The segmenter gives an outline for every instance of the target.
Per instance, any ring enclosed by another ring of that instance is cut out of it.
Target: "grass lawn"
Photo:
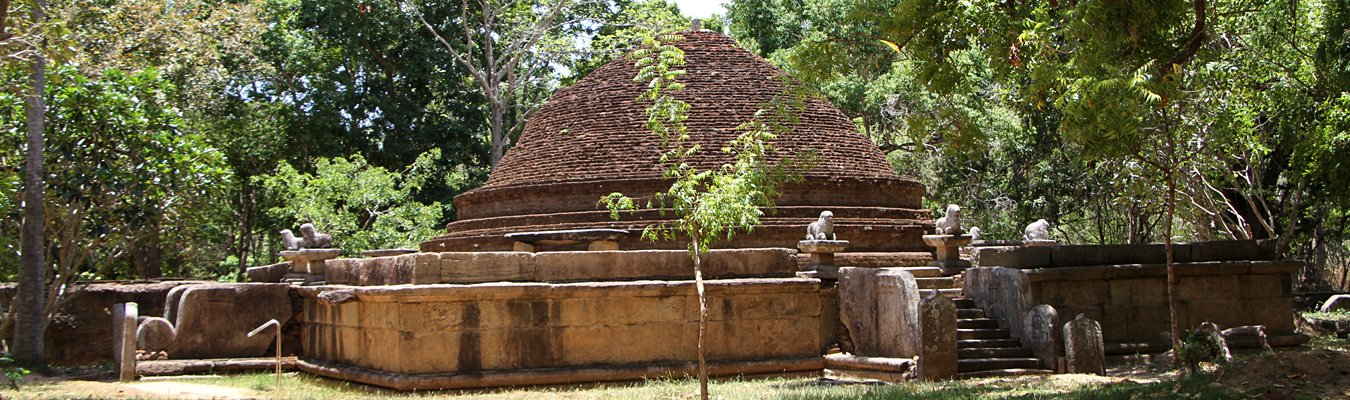
[[[1231,366],[1208,365],[1208,372],[1197,376],[1180,376],[1176,371],[1144,364],[1122,364],[1113,366],[1106,377],[1075,374],[997,378],[929,383],[876,384],[804,378],[782,378],[714,381],[710,387],[714,398],[725,399],[1177,399],[1228,399],[1239,398],[1306,399],[1350,398],[1350,342],[1332,337],[1315,337],[1310,345],[1281,349],[1277,352],[1243,351]],[[286,372],[281,389],[275,388],[275,374],[265,373],[144,379],[127,385],[109,381],[54,378],[32,378],[17,391],[0,391],[2,398],[66,399],[71,398],[201,398],[358,399],[452,398],[475,399],[697,399],[697,381],[692,379],[659,379],[633,383],[472,391],[398,392],[296,372]]]

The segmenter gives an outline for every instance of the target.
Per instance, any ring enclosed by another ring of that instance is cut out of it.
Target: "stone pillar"
[[[846,267],[839,270],[840,317],[846,327],[853,342],[855,355],[873,357],[910,358],[917,354],[917,308],[919,297],[916,281],[909,272],[897,269],[880,268],[858,268]]]
[[[958,371],[958,357],[956,333],[957,329],[956,307],[953,301],[934,290],[921,301],[918,312],[921,343],[919,350],[918,377],[923,380],[940,380],[954,378]]]
[[[1046,369],[1054,371],[1058,370],[1061,343],[1057,310],[1050,305],[1042,304],[1032,308],[1023,321],[1024,325],[1022,342],[1032,350],[1034,356],[1042,361],[1042,366]]]
[[[136,341],[138,310],[138,303],[118,303],[113,305],[113,351],[114,367],[121,382],[129,382],[135,379],[136,367]]]
[[[838,267],[834,262],[834,254],[844,251],[850,242],[841,240],[803,240],[798,243],[798,247],[801,252],[809,254],[811,258],[809,264],[804,272],[808,275],[822,279],[839,279]]]
[[[1105,375],[1105,361],[1104,346],[1100,324],[1079,314],[1074,320],[1066,324],[1063,329],[1066,353],[1066,368],[1068,373],[1084,373]]]
[[[960,259],[960,248],[970,243],[974,238],[969,235],[923,235],[923,239],[925,243],[936,248],[936,253],[935,260],[928,265],[940,268],[944,275],[953,275],[958,274],[971,266],[971,262]]]

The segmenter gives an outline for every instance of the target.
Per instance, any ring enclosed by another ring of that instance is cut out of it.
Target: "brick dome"
[[[447,234],[424,243],[423,251],[509,250],[511,242],[502,237],[505,233],[559,229],[620,228],[640,229],[644,224],[669,218],[654,212],[638,212],[615,222],[595,204],[600,197],[613,191],[640,197],[663,191],[660,139],[647,129],[644,105],[636,102],[645,87],[632,81],[636,71],[632,60],[622,57],[603,66],[569,87],[559,90],[528,122],[517,144],[508,151],[483,187],[465,193],[454,199],[460,220],[449,225]],[[817,165],[805,174],[806,182],[786,187],[778,201],[778,213],[766,215],[763,227],[750,236],[739,236],[731,247],[793,247],[820,210],[833,210],[840,239],[852,240],[856,251],[925,251],[919,235],[932,224],[930,214],[920,208],[924,187],[913,179],[897,176],[878,147],[857,131],[852,121],[822,97],[809,98],[798,125],[773,143],[782,156],[811,151],[818,155]],[[737,135],[736,127],[749,120],[774,97],[784,93],[786,74],[721,34],[704,31],[683,33],[684,40],[674,43],[685,51],[687,74],[679,80],[687,87],[674,95],[691,104],[686,125],[692,140],[704,149],[690,161],[700,168],[711,168],[732,161],[730,155],[717,151]],[[682,244],[639,242],[634,237],[624,248],[672,248]],[[874,239],[848,236],[855,230]]]

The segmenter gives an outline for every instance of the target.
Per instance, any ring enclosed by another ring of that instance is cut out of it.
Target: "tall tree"
[[[541,103],[543,96],[531,89],[550,84],[554,65],[565,60],[568,53],[575,50],[572,34],[582,28],[581,23],[589,20],[604,6],[604,2],[568,0],[477,0],[473,2],[461,0],[458,15],[447,15],[440,19],[430,19],[421,10],[428,6],[409,1],[402,2],[417,20],[470,75],[487,101],[491,166],[496,167],[513,137],[517,136],[529,117]]]
[[[20,269],[18,291],[14,304],[17,310],[13,350],[15,360],[39,370],[46,369],[44,334],[47,322],[44,306],[46,302],[44,233],[46,220],[44,199],[45,187],[44,152],[46,67],[44,23],[47,4],[46,0],[36,0],[33,4],[32,17],[33,31],[30,57],[31,71],[28,98],[26,104],[27,148],[25,159],[25,175]]]

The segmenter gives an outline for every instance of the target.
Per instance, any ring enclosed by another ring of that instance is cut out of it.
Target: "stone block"
[[[911,274],[902,270],[845,267],[839,270],[840,314],[854,344],[856,355],[873,357],[913,357],[914,347],[912,322],[918,317],[909,313],[917,312],[918,294],[917,284]]]
[[[1013,337],[1020,339],[1022,335],[1023,319],[1031,307],[1031,285],[1027,274],[1020,269],[1001,267],[976,267],[966,271],[964,275],[963,289],[989,317],[998,320],[1001,326],[1008,327]],[[1053,304],[1062,304],[1043,300],[1039,302]]]
[[[441,277],[441,282],[448,283],[471,283],[505,281],[527,281],[535,279],[534,253],[508,252],[480,252],[478,253],[440,253]]]
[[[919,349],[918,378],[926,380],[941,380],[953,378],[958,371],[958,359],[956,335],[951,334],[957,330],[956,306],[948,297],[936,293],[932,293],[923,299],[919,307],[919,326],[921,333],[921,344]]]
[[[1180,298],[1190,301],[1229,300],[1241,296],[1238,275],[1211,275],[1205,276],[1189,277],[1185,279],[1178,279],[1177,286],[1177,291]]]
[[[1101,325],[1080,315],[1072,321],[1063,326],[1063,336],[1065,341],[1066,367],[1068,373],[1079,373],[1105,375],[1105,351]]]
[[[1345,295],[1334,295],[1329,298],[1319,307],[1319,311],[1324,312],[1335,312],[1345,310],[1350,310],[1350,295]]]
[[[163,351],[168,351],[176,335],[173,325],[167,319],[156,317],[146,317],[141,321],[136,330],[136,348],[151,353]]]
[[[1221,241],[1199,242],[1184,244],[1190,251],[1190,262],[1218,261],[1263,260],[1274,260],[1274,241],[1244,240],[1233,240],[1231,241]]]
[[[975,266],[981,267],[1040,268],[1050,266],[1050,257],[1051,251],[1049,247],[991,246],[993,247],[979,247],[972,250],[972,261]]]
[[[878,344],[876,356],[895,358],[907,358],[918,354],[918,345],[920,341],[919,320],[920,293],[915,279],[908,271],[886,268],[879,270],[876,296]],[[874,354],[863,354],[869,356]]]
[[[241,283],[237,284],[205,284],[186,286],[178,303],[175,322],[176,338],[169,352],[174,358],[219,358],[263,356],[266,350],[274,341],[274,337],[266,333],[247,338],[246,333],[273,318],[283,322],[290,319],[292,312],[288,291],[290,286],[285,284]]]
[[[1109,289],[1109,294],[1106,299],[1110,306],[1128,307],[1134,305],[1150,303],[1166,302],[1167,297],[1165,280],[1149,279],[1114,279],[1106,281]]]
[[[279,283],[290,270],[291,263],[286,262],[264,266],[252,267],[246,269],[247,282],[272,283]]]
[[[1105,265],[1136,264],[1157,264],[1166,262],[1166,256],[1163,245],[1149,244],[1147,245],[1072,245],[1050,246],[1051,252],[1051,262],[1054,267],[1088,266]],[[1180,246],[1175,246],[1174,251],[1182,251]]]
[[[137,303],[118,303],[113,306],[114,342],[114,365],[120,382],[129,382],[135,380],[136,362],[136,343],[137,321],[139,313]]]
[[[1041,304],[1031,308],[1024,320],[1023,332],[1024,336],[1023,342],[1032,350],[1034,356],[1041,360],[1043,369],[1056,370],[1060,353],[1063,348],[1058,314],[1054,307],[1045,304]]]

